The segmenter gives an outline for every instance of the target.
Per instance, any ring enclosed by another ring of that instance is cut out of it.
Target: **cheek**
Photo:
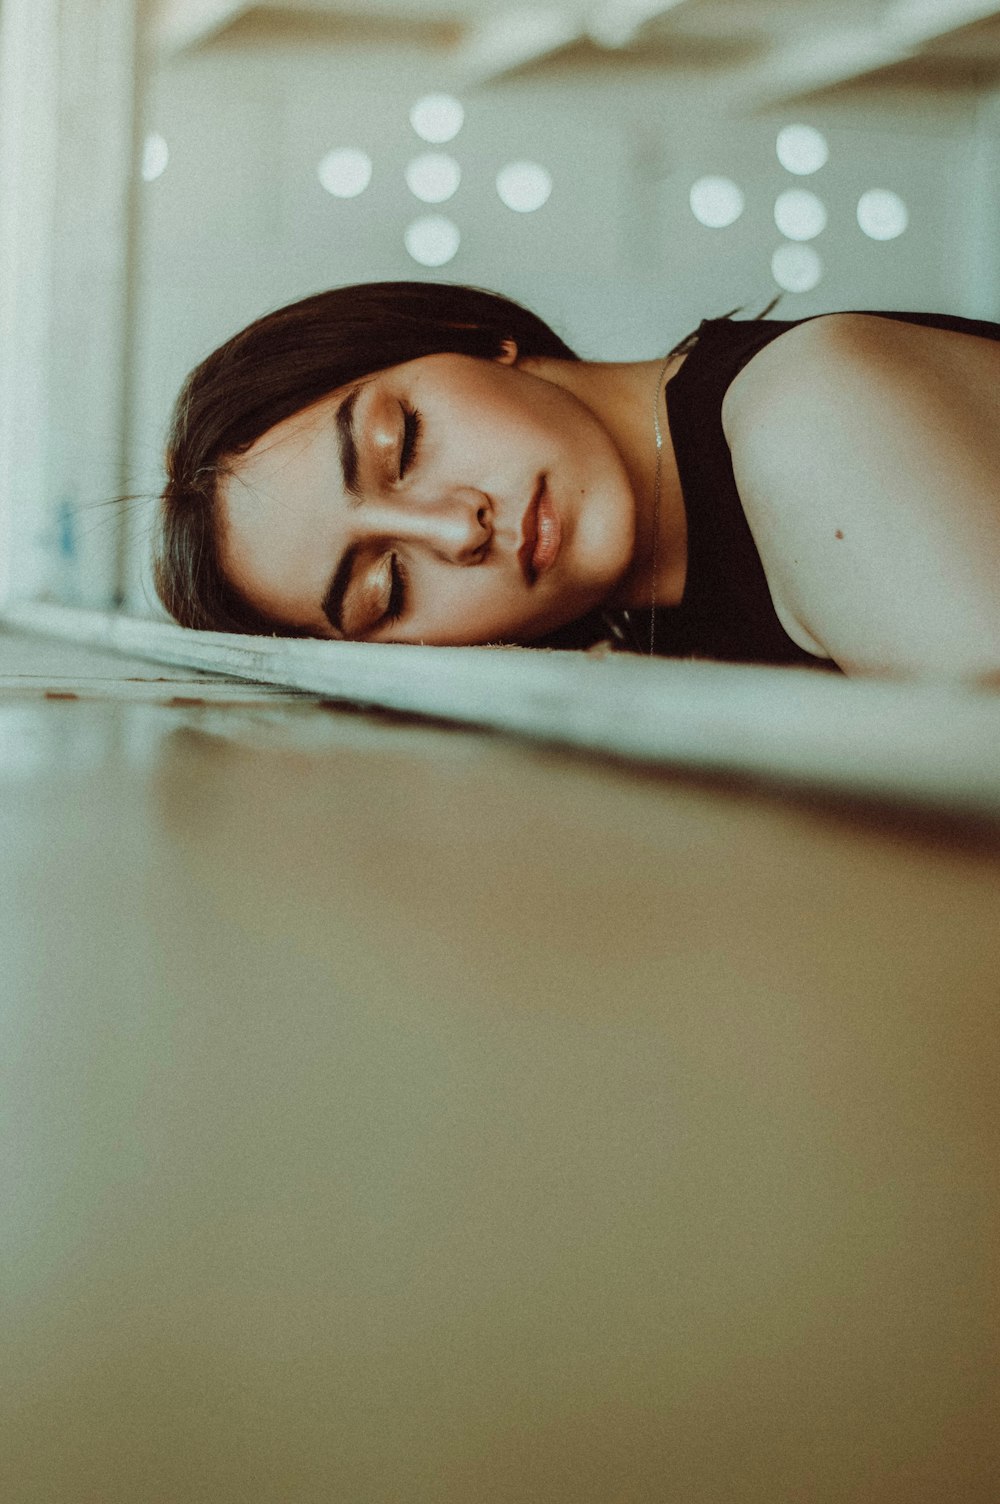
[[[428,582],[426,600],[434,604],[415,614],[408,634],[429,644],[456,645],[498,641],[527,641],[574,621],[598,606],[608,593],[609,585],[603,578],[588,577],[578,570],[555,579],[554,574],[530,591],[517,579],[490,576],[486,569],[455,572],[464,578],[440,578]]]
[[[610,590],[627,570],[632,561],[635,545],[636,520],[634,499],[627,484],[615,483],[618,477],[612,477],[608,484],[592,493],[581,507],[575,538],[577,568],[582,578]]]
[[[524,618],[528,605],[515,582],[483,566],[464,570],[449,568],[427,574],[425,598],[428,607],[420,612],[418,626],[442,640],[457,642],[473,640],[482,634],[488,635],[514,625]]]

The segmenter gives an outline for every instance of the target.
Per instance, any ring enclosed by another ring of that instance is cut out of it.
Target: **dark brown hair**
[[[271,620],[246,602],[223,574],[218,558],[217,484],[231,461],[277,424],[345,384],[400,363],[437,353],[457,353],[489,359],[500,355],[504,341],[514,340],[520,355],[579,358],[541,318],[504,296],[466,286],[425,282],[381,282],[343,287],[308,297],[258,319],[203,360],[187,377],[174,408],[166,449],[167,484],[161,498],[159,537],[154,565],[155,588],[166,609],[182,626],[227,632],[302,635],[285,624]]]

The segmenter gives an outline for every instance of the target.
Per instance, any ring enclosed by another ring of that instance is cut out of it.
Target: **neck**
[[[658,560],[655,599],[659,605],[677,605],[683,592],[687,563],[687,525],[675,456],[663,399],[663,388],[679,370],[686,356],[671,357],[657,390],[657,378],[663,370],[663,358],[642,362],[612,363],[580,362],[537,362],[560,370],[547,369],[538,373],[560,381],[591,408],[603,424],[623,460],[634,499],[636,530],[632,561],[605,604],[617,608],[649,608],[653,594],[652,565],[657,459],[653,414],[655,388],[662,443],[660,454],[660,493],[656,551]]]

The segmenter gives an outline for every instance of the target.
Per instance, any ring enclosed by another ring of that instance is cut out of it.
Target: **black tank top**
[[[728,445],[722,426],[722,403],[730,383],[757,352],[787,330],[810,320],[734,320],[728,316],[703,320],[698,329],[674,348],[676,353],[688,352],[679,372],[666,386],[665,401],[687,518],[688,546],[687,576],[680,604],[656,607],[654,649],[658,655],[775,664],[806,664],[840,673],[833,661],[812,655],[789,638],[775,612],[764,571],[737,489]],[[857,310],[882,317],[1000,340],[1000,324],[948,315]],[[649,610],[603,612],[604,625],[623,645],[641,653],[649,650]]]

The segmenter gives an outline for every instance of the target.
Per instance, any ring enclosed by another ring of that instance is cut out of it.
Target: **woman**
[[[585,647],[607,638],[632,650],[750,662],[805,664],[850,673],[975,677],[1000,670],[1000,325],[941,315],[863,312],[792,321],[707,319],[663,360],[610,364],[581,361],[538,317],[504,297],[470,288],[432,283],[381,283],[336,289],[269,314],[224,344],[191,374],[179,398],[170,434],[156,584],[166,608],[184,625],[217,630],[435,644],[509,643]]]

